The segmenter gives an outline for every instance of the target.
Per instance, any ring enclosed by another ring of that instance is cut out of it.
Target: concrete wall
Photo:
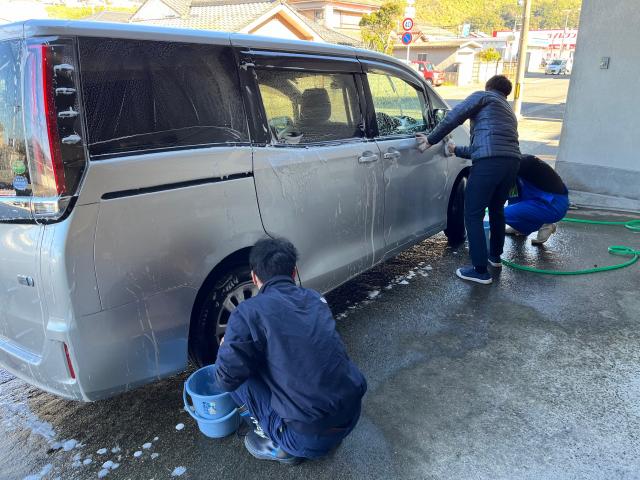
[[[639,93],[640,65],[637,50],[640,43],[640,11],[637,0],[583,0],[580,26],[580,36],[576,51],[556,168],[574,194],[572,200],[585,203],[640,211],[640,97]],[[600,69],[601,57],[610,57],[609,69]]]
[[[537,72],[541,70],[540,65],[542,61],[546,54],[546,51],[541,49],[532,49],[528,51],[528,62],[526,68],[528,72]]]

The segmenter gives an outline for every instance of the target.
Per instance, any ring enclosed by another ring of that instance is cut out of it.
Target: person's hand
[[[419,133],[416,134],[417,147],[419,151],[423,153],[424,152],[432,146],[428,141],[426,135]]]
[[[455,155],[455,150],[456,146],[454,142],[453,141],[449,141],[447,145],[448,152],[453,155],[454,153]]]

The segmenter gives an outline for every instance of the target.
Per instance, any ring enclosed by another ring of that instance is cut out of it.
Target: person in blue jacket
[[[349,358],[336,328],[335,321],[325,299],[315,291],[297,286],[294,280],[297,258],[296,248],[286,239],[265,239],[256,243],[249,255],[253,281],[260,291],[255,297],[240,303],[231,315],[216,361],[216,382],[222,390],[230,392],[241,413],[254,427],[245,438],[245,447],[255,458],[293,464],[304,458],[315,459],[324,456],[339,444],[356,426],[361,412],[361,400],[368,388],[364,376]]]
[[[467,120],[470,120],[471,146],[455,146],[455,155],[462,158],[471,158],[472,165],[466,188],[464,210],[466,228],[472,265],[459,268],[455,273],[462,279],[484,284],[492,284],[492,277],[487,268],[488,264],[500,268],[504,244],[505,232],[504,204],[515,181],[521,154],[519,148],[517,119],[507,99],[512,89],[512,83],[503,75],[496,75],[488,80],[483,91],[475,92],[451,110],[429,135],[417,134],[418,148],[423,151],[440,142],[451,132]],[[490,247],[488,252],[484,233],[483,222],[486,207],[489,209],[490,229]]]
[[[532,239],[532,244],[544,244],[556,230],[556,222],[560,221],[566,214],[569,206],[568,190],[561,178],[551,166],[533,155],[523,155],[519,167],[516,186],[517,190],[516,195],[509,198],[509,204],[505,209],[506,233],[514,235],[528,235],[537,230],[536,238]]]

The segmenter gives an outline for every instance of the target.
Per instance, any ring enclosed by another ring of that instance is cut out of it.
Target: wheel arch
[[[447,215],[450,210],[454,195],[457,187],[463,178],[468,178],[470,173],[471,167],[466,165],[458,174],[451,188],[449,193],[449,197],[447,207]]]
[[[188,339],[191,340],[192,328],[200,307],[202,303],[218,278],[231,268],[248,263],[250,252],[253,246],[246,246],[230,254],[223,259],[212,269],[203,282],[198,291],[194,300],[191,312],[189,324],[189,330]]]

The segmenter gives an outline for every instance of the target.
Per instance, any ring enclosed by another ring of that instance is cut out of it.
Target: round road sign
[[[409,31],[413,28],[414,24],[414,22],[412,18],[411,18],[408,17],[403,20],[403,28],[405,31]]]
[[[409,32],[405,32],[402,36],[402,42],[404,45],[408,45],[411,43],[412,39],[412,34]]]

